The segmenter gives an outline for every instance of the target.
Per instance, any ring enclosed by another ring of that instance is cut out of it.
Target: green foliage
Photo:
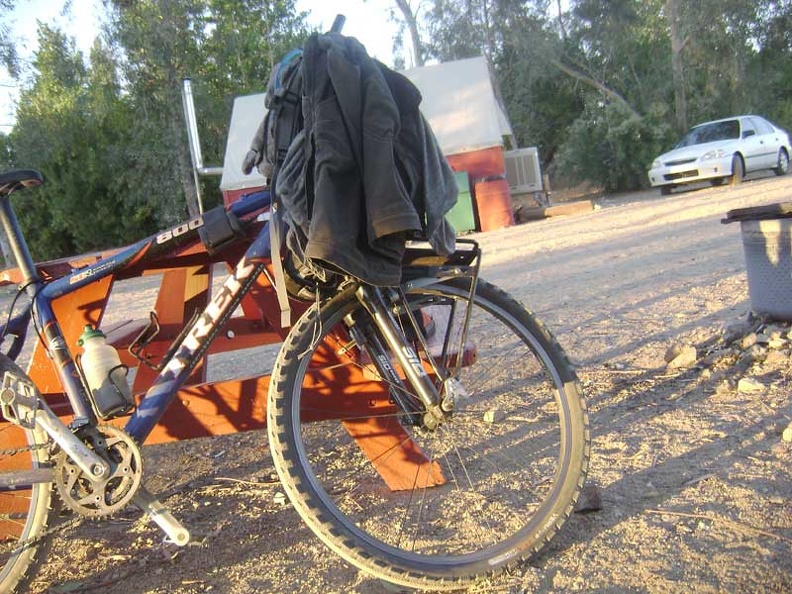
[[[124,57],[123,68],[136,124],[131,138],[129,167],[122,173],[141,201],[154,196],[162,223],[171,224],[183,219],[187,214],[196,215],[198,210],[182,108],[181,91],[183,78],[193,78],[202,149],[207,164],[222,164],[233,97],[264,89],[272,65],[291,48],[301,44],[307,33],[303,15],[295,11],[294,0],[257,1],[251,0],[143,0],[136,2],[113,1],[114,14],[109,33]],[[204,208],[210,208],[221,201],[216,178],[203,184]]]
[[[561,53],[562,45],[543,20],[535,15],[523,14],[517,18],[512,18],[514,25],[502,35],[501,48],[494,63],[494,67],[503,100],[509,114],[514,133],[520,146],[534,146],[538,148],[543,168],[552,163],[558,149],[567,136],[569,127],[583,108],[583,97],[578,88],[575,80],[566,75],[553,65],[551,58]]]
[[[11,135],[14,151],[13,160],[17,166],[35,168],[44,173],[46,184],[28,198],[24,208],[17,209],[35,258],[49,258],[122,244],[132,239],[131,235],[141,232],[141,225],[129,226],[136,207],[124,199],[123,189],[117,186],[114,177],[118,162],[109,158],[113,148],[124,143],[122,127],[117,126],[125,119],[124,106],[118,95],[118,85],[113,91],[114,67],[101,45],[94,46],[93,56],[96,63],[105,65],[89,72],[84,65],[81,53],[75,50],[73,42],[56,30],[43,25],[39,30],[39,49],[34,64],[38,75],[33,86],[22,91],[16,125]]]
[[[10,75],[15,78],[19,76],[19,69],[18,58],[15,46],[8,29],[7,25],[0,23],[0,63],[3,64]],[[10,12],[14,6],[14,0],[0,0],[0,16]]]
[[[676,97],[684,97],[685,119],[696,122],[739,113],[760,113],[789,129],[792,124],[792,66],[792,3],[783,0],[571,0],[567,2],[488,0],[435,0],[429,14],[432,56],[445,60],[484,54],[493,65],[515,133],[521,146],[538,146],[543,166],[562,177],[595,181],[610,189],[632,189],[646,186],[646,168],[659,151],[666,150],[676,139]],[[668,10],[672,3],[677,4],[682,79],[676,82],[672,73],[672,45]]]
[[[305,23],[305,15],[296,11],[294,0],[282,0],[275,2],[263,2],[251,0],[213,0],[204,14],[206,37],[201,46],[201,58],[188,75],[192,80],[203,154],[208,164],[222,164],[234,97],[263,91],[272,69],[290,49],[302,46],[310,31]],[[220,201],[217,178],[206,181],[204,195],[211,197],[214,192],[215,204]]]
[[[272,64],[291,48],[300,45],[308,32],[303,16],[294,9],[294,0],[143,0],[132,2],[118,0],[107,4],[112,13],[102,39],[96,41],[88,61],[62,32],[42,24],[30,82],[23,86],[15,126],[9,137],[0,137],[0,156],[5,167],[39,168],[47,183],[30,196],[18,213],[35,258],[44,259],[127,244],[198,212],[181,97],[182,78],[193,77],[203,151],[208,164],[221,164],[233,96],[263,90]],[[221,201],[217,177],[203,180],[204,206],[208,209]],[[0,0],[0,9],[9,1]]]
[[[566,140],[560,148],[554,166],[566,176],[575,181],[589,181],[599,184],[609,191],[623,191],[637,188],[645,185],[646,170],[656,156],[666,148],[674,134],[669,112],[662,106],[656,106],[651,113],[641,117],[620,104],[594,99],[587,102],[581,115],[570,127]]]

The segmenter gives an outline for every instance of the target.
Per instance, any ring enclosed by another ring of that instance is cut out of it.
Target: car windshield
[[[738,120],[727,120],[694,127],[678,142],[675,148],[678,148],[695,145],[716,141],[736,139],[740,139],[740,128]]]

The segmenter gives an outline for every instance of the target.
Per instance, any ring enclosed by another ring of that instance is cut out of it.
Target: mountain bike
[[[265,417],[274,465],[290,500],[310,528],[337,554],[365,571],[390,582],[418,588],[453,589],[522,560],[549,542],[570,515],[585,478],[589,455],[589,421],[579,382],[561,347],[536,317],[504,292],[479,277],[481,251],[476,241],[460,239],[455,253],[441,258],[420,242],[407,246],[400,286],[375,287],[346,276],[330,289],[319,289],[282,344],[271,377]],[[257,279],[269,277],[270,246],[267,191],[255,193],[54,278],[42,276],[34,263],[11,204],[11,198],[44,182],[32,169],[0,173],[0,219],[22,277],[15,300],[28,300],[0,329],[5,351],[0,357],[0,592],[22,591],[36,564],[46,562],[47,547],[65,518],[104,518],[134,505],[150,516],[176,545],[189,543],[189,532],[144,485],[140,449],[196,365]],[[133,269],[175,247],[200,243],[246,250],[204,311],[188,323],[158,365],[158,376],[138,401],[130,399],[116,365],[107,368],[104,397],[90,383],[86,356],[65,341],[52,301],[120,271]],[[28,375],[16,364],[31,321],[57,372],[70,410],[69,423],[56,414]]]

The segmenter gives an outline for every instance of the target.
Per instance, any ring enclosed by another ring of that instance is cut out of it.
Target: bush
[[[653,159],[670,145],[675,135],[671,126],[672,116],[663,106],[653,106],[649,113],[641,116],[630,110],[627,106],[598,99],[587,101],[582,114],[571,126],[566,140],[561,146],[554,166],[558,174],[579,182],[590,181],[602,186],[607,191],[622,191],[640,189],[648,186],[647,171]]]

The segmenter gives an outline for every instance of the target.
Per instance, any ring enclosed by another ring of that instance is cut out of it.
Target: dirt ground
[[[726,593],[792,593],[792,428],[792,399],[790,395],[792,335],[787,324],[763,324],[748,318],[750,306],[739,225],[720,224],[728,209],[792,200],[792,177],[769,177],[743,183],[740,187],[703,188],[662,197],[656,191],[598,198],[593,212],[542,220],[476,236],[485,250],[483,276],[514,294],[549,325],[576,365],[590,406],[593,446],[587,490],[594,496],[587,511],[574,514],[565,529],[537,556],[507,574],[471,588],[469,592]],[[147,484],[191,530],[195,542],[181,550],[163,542],[160,531],[131,511],[109,521],[87,523],[59,537],[32,590],[37,593],[103,592],[108,594],[167,593],[380,593],[398,591],[364,575],[335,558],[306,528],[284,498],[276,480],[264,433],[254,432],[144,448]],[[223,363],[227,372],[251,362],[231,359]]]

